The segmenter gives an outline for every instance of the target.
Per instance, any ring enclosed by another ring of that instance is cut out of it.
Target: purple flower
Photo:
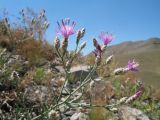
[[[93,52],[93,53],[95,56],[95,57],[99,56],[101,58],[102,51],[101,47],[97,42],[96,47],[96,48]]]
[[[103,32],[102,31],[99,37],[99,39],[101,39],[103,41],[104,45],[108,45],[113,39],[113,35],[108,33]]]
[[[140,96],[141,96],[142,92],[143,91],[138,91],[134,94],[135,98],[136,98]]]
[[[138,63],[133,60],[129,60],[127,66],[125,68],[126,71],[130,71],[129,70],[133,71],[137,71],[138,69],[136,68],[140,65]]]
[[[68,39],[69,36],[74,34],[75,32],[74,28],[76,23],[73,21],[70,25],[70,19],[68,18],[64,20],[62,18],[61,24],[58,22],[57,21],[58,27],[57,31],[56,29],[57,35],[61,35],[66,39]]]
[[[128,103],[136,99],[142,95],[142,91],[140,91],[142,90],[138,91],[133,95],[127,99],[125,103]]]

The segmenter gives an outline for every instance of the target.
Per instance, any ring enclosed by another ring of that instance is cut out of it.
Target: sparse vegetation
[[[44,9],[39,14],[35,13],[30,9],[24,9],[21,11],[20,24],[15,27],[9,22],[7,17],[0,20],[0,119],[5,120],[9,120],[14,119],[18,120],[22,119],[31,120],[60,120],[63,118],[74,120],[73,117],[95,120],[121,119],[120,110],[123,105],[139,109],[141,111],[151,119],[156,120],[160,120],[160,100],[159,91],[148,86],[138,78],[139,75],[146,79],[149,78],[145,73],[152,75],[151,73],[159,75],[159,73],[154,73],[146,61],[147,60],[155,59],[154,66],[156,66],[157,58],[158,55],[155,52],[157,48],[149,52],[148,55],[144,55],[144,49],[137,53],[131,52],[130,54],[116,55],[120,53],[115,53],[116,56],[105,54],[105,50],[108,50],[110,54],[112,50],[108,45],[113,39],[112,34],[102,32],[99,38],[104,42],[101,46],[95,38],[93,40],[93,45],[95,49],[92,54],[85,56],[82,55],[82,51],[86,46],[85,42],[81,44],[80,43],[86,32],[84,28],[77,31],[75,29],[75,22],[71,23],[70,19],[65,19],[58,23],[57,33],[62,36],[56,36],[53,46],[48,43],[45,38],[45,33],[49,25]],[[68,41],[70,36],[76,34],[76,43],[75,50],[71,51],[68,51]],[[84,70],[80,73],[75,70],[72,70],[72,67],[79,64],[86,65]],[[135,62],[135,60],[129,60],[127,65],[125,66],[127,57],[138,59],[139,63]],[[142,64],[143,68],[140,67],[139,71],[143,70],[143,72],[137,73],[137,67]],[[153,41],[157,46],[159,42]],[[155,67],[158,71],[159,67]],[[63,40],[58,39],[62,37]],[[150,56],[152,53],[152,59]],[[84,71],[87,74],[83,74]],[[120,67],[121,65],[125,67]]]

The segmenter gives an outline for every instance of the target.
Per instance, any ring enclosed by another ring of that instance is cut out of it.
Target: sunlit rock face
[[[110,99],[114,94],[113,87],[110,81],[107,81],[99,79],[96,79],[90,83],[91,95],[91,100],[92,104],[97,105],[104,105],[108,104]]]
[[[124,120],[149,120],[149,118],[141,111],[137,109],[126,106],[123,106],[119,108],[119,114],[121,119]]]

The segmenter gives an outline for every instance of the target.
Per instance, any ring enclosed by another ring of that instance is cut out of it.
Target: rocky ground
[[[58,96],[65,79],[63,76],[64,72],[62,67],[52,62],[47,61],[43,61],[39,64],[37,68],[44,68],[34,71],[35,68],[29,68],[28,61],[18,55],[13,55],[5,50],[1,52],[1,61],[5,64],[1,64],[0,75],[0,120],[20,120],[24,119],[24,120],[33,118],[48,109],[55,103],[55,99]],[[103,80],[97,80],[97,74],[95,73],[92,77],[93,81],[85,87],[85,91],[83,97],[79,91],[71,98],[74,99],[81,96],[83,98],[78,102],[81,103],[88,104],[90,101],[96,105],[100,105],[111,104],[118,99],[113,97],[115,95],[114,86],[112,86],[111,82]],[[57,120],[88,120],[92,114],[90,114],[91,109],[82,106],[74,107],[62,106],[58,111],[52,110],[42,120],[48,119]],[[128,104],[122,106],[118,106],[112,109],[113,113],[111,118],[108,119],[112,120],[149,120],[150,118],[145,114],[141,110],[134,108]],[[71,72],[73,79],[73,81],[65,87],[69,90],[67,91],[72,91],[79,86],[81,82],[89,72],[89,66],[82,65],[78,65],[71,68]],[[69,94],[64,90],[62,94],[63,97],[61,101]],[[101,114],[100,112],[95,114]],[[29,115],[31,117],[25,117]]]

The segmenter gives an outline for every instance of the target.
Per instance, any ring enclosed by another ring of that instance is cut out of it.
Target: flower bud
[[[56,49],[59,49],[60,45],[60,41],[58,37],[57,38],[56,36],[54,45]]]
[[[62,50],[64,56],[67,50],[68,44],[68,38],[64,38],[64,40],[62,42]]]
[[[46,28],[46,30],[49,26],[49,24],[46,20],[44,23],[44,28]]]
[[[51,25],[47,22],[46,27],[47,28]]]
[[[42,9],[41,13],[40,13],[43,18],[45,15],[45,11],[46,10]]]
[[[76,57],[79,53],[80,55],[81,50],[85,48],[86,44],[86,42],[83,42],[80,46],[79,50],[77,50],[75,54],[76,54]]]
[[[97,45],[97,41],[96,38],[93,38],[93,44],[96,48]]]
[[[81,31],[79,29],[76,34],[77,35],[77,39],[76,44],[78,44],[81,37]]]
[[[127,99],[127,97],[124,97],[120,99],[119,102],[120,104],[125,102]]]
[[[66,63],[66,67],[69,68],[71,67],[71,61],[69,59]]]
[[[83,42],[80,47],[80,49],[81,51],[84,47],[85,49],[86,43],[87,42]]]
[[[35,22],[35,19],[33,18],[31,22],[32,26]]]
[[[24,18],[25,12],[24,14],[24,9],[23,10],[22,8],[21,13]]]
[[[85,32],[85,28],[82,28],[81,31],[81,38],[84,36]]]
[[[76,42],[77,46],[80,40],[84,35],[85,33],[85,29],[83,27],[82,29],[77,31],[77,40]]]
[[[114,70],[114,74],[117,75],[124,74],[125,72],[124,68],[118,68]]]
[[[107,46],[103,45],[101,47],[101,51],[105,51],[106,47]]]
[[[8,19],[6,18],[4,19],[6,24],[8,24]]]
[[[142,95],[142,91],[137,91],[136,93],[127,99],[125,103],[128,103],[136,99],[140,96]]]
[[[4,20],[7,27],[10,28],[10,25],[7,18],[4,19]]]
[[[95,60],[96,64],[99,65],[101,61],[101,57],[99,56],[97,56]]]
[[[113,58],[113,55],[109,56],[106,60],[106,64],[110,64]]]

